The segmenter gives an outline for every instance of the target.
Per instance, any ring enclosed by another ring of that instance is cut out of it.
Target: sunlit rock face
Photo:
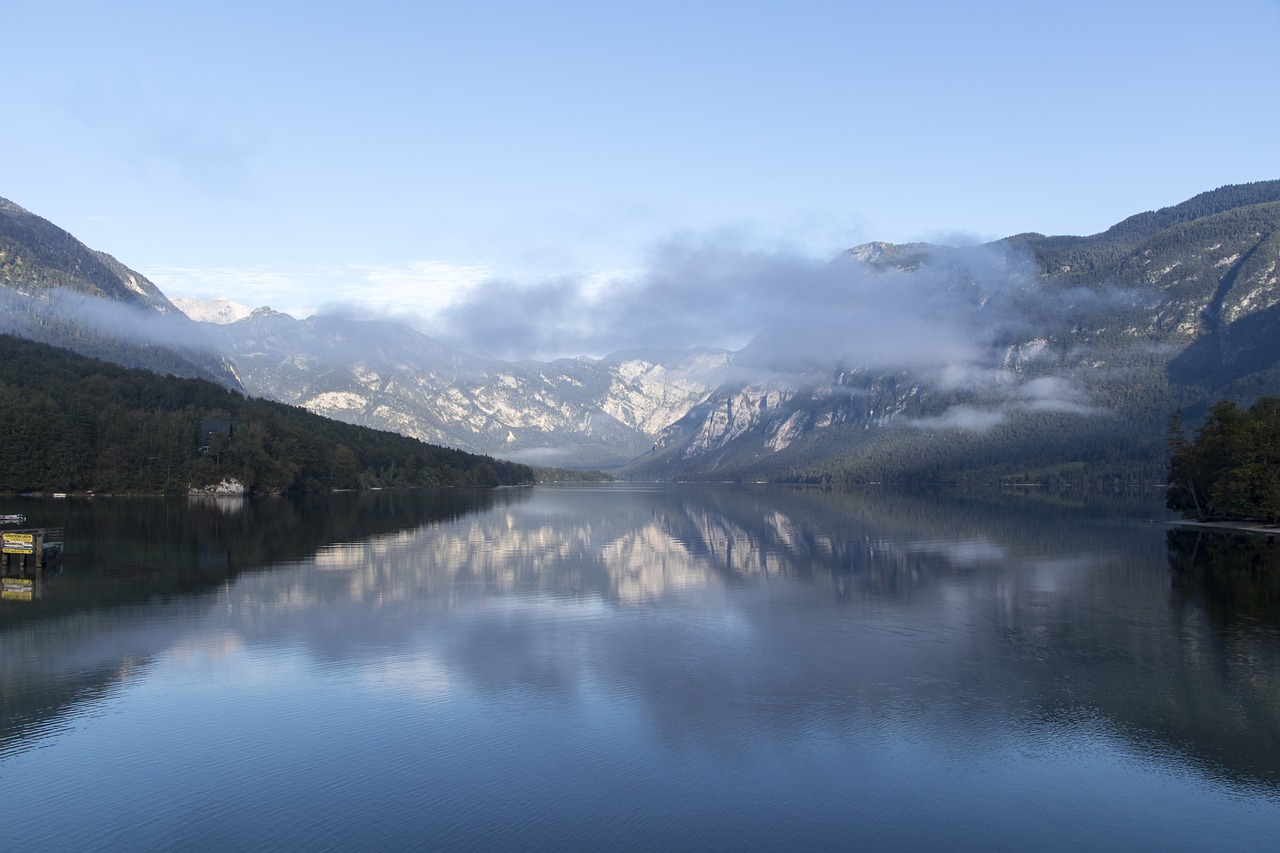
[[[252,314],[252,309],[226,298],[207,299],[185,296],[176,296],[171,299],[172,303],[191,319],[201,322],[224,324],[238,321]]]
[[[190,495],[194,497],[200,496],[221,497],[245,496],[247,490],[243,483],[233,478],[223,479],[219,483],[196,489],[191,490]]]
[[[630,352],[599,359],[581,358],[541,362],[510,362],[476,357],[452,349],[404,325],[319,316],[300,321],[279,312],[260,310],[234,323],[208,327],[235,364],[249,392],[292,404],[338,420],[393,431],[433,443],[554,467],[615,467],[650,450],[658,433],[707,397],[724,378],[730,354],[713,350]]]

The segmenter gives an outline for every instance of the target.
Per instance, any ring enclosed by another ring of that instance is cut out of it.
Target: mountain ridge
[[[105,252],[93,250],[65,230],[9,200],[0,197],[0,331],[63,347],[87,356],[177,376],[208,379],[233,390],[243,390],[232,366],[211,348],[200,327],[177,308],[154,283]]]
[[[951,391],[911,370],[883,371],[871,378],[856,365],[831,364],[830,381],[780,393],[752,383],[722,388],[659,438],[658,452],[623,471],[633,477],[741,478],[760,475],[831,482],[899,478],[916,479],[1073,477],[1088,468],[1159,478],[1163,467],[1163,424],[1176,407],[1201,412],[1215,394],[1257,394],[1275,385],[1280,288],[1276,273],[1280,247],[1280,180],[1207,192],[1179,205],[1130,218],[1091,238],[1046,238],[1027,234],[986,245],[1028,254],[1034,266],[1026,280],[1010,279],[1006,292],[1067,313],[1034,317],[1038,324],[993,341],[984,368],[998,369],[1006,391],[1036,392],[1075,383],[1077,398],[1000,401],[997,385]],[[947,268],[972,249],[934,247],[897,252],[890,246],[862,253],[877,276],[930,268],[946,274],[952,290],[964,290],[964,275]],[[1213,364],[1237,364],[1235,372],[1214,374]]]
[[[1106,476],[1160,477],[1165,420],[1181,406],[1190,424],[1216,394],[1248,403],[1251,394],[1280,392],[1277,335],[1280,330],[1280,180],[1210,189],[1178,204],[1128,217],[1090,237],[1024,233],[972,247],[870,242],[847,250],[829,264],[815,311],[779,314],[742,349],[624,350],[603,357],[511,362],[471,356],[398,323],[319,316],[302,320],[261,308],[222,324],[188,322],[201,346],[187,360],[220,365],[248,393],[297,405],[334,418],[477,452],[560,467],[610,467],[639,479],[779,479],[830,482],[894,479],[1052,479]],[[21,249],[27,270],[48,252],[80,263],[45,264],[30,279],[3,278],[7,300],[52,300],[62,279],[80,283],[73,271],[111,276],[117,300],[139,308],[155,302],[144,280],[104,253],[92,253],[64,232],[6,201],[0,209],[23,227],[0,225],[0,235],[34,234],[47,249]],[[0,260],[12,272],[20,252],[9,247]]]

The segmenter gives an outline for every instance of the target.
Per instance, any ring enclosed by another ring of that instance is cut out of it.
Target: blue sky
[[[1133,213],[1174,203],[1221,184],[1280,178],[1280,1],[866,4],[862,2],[428,3],[69,3],[52,0],[7,8],[0,193],[154,279],[168,294],[227,297],[304,314],[332,304],[429,318],[458,294],[502,283],[572,282],[596,294],[643,272],[674,240],[823,260],[865,240],[987,240],[1017,232],[1094,233]]]

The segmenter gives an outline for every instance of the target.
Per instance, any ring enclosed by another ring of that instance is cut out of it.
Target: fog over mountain
[[[298,319],[262,308],[248,315],[230,300],[181,303],[201,324],[163,319],[177,311],[121,264],[89,283],[74,274],[88,249],[24,211],[6,236],[5,291],[85,327],[97,323],[118,340],[197,353],[183,357],[224,362],[248,392],[299,405],[325,415],[483,453],[554,464],[619,467],[635,477],[855,479],[955,477],[968,470],[1004,477],[1073,477],[1104,468],[1159,476],[1164,422],[1178,405],[1195,415],[1213,395],[1247,398],[1280,387],[1279,318],[1280,180],[1219,188],[1169,208],[1137,215],[1090,237],[1049,237],[1030,233],[980,245],[868,243],[828,259],[726,233],[671,239],[653,248],[638,272],[528,280],[494,278],[470,287],[436,314],[397,322],[349,306],[339,314]],[[23,245],[23,233],[62,234],[63,254]],[[116,281],[115,306],[99,305],[104,286]],[[38,276],[13,259],[42,259]]]
[[[104,252],[92,250],[63,229],[6,199],[0,198],[0,332],[63,346],[89,356],[164,373],[209,380],[242,391],[231,367],[215,350],[200,326],[178,310],[151,281]]]
[[[763,253],[725,242],[683,240],[655,249],[645,272],[603,290],[571,278],[532,284],[495,280],[444,312],[439,337],[459,349],[510,357],[559,349],[583,352],[718,345],[736,350],[728,375],[732,381],[793,387],[827,379],[836,364],[877,372],[908,371],[943,390],[996,393],[1011,407],[1089,412],[1088,392],[1075,377],[1047,375],[1019,379],[1005,365],[1005,348],[1016,341],[1091,320],[1097,314],[1137,305],[1140,292],[1121,287],[1101,292],[1080,286],[1045,287],[1030,249],[1004,242],[961,248],[917,245],[917,256],[902,266],[882,264],[887,244],[868,244],[829,261],[778,250]],[[912,422],[918,427],[990,425],[1000,419],[999,413],[979,413],[967,419],[961,407],[945,417],[921,417]]]
[[[651,249],[642,270],[601,280],[588,276],[566,276],[533,282],[494,279],[469,290],[461,300],[445,308],[429,327],[432,334],[460,349],[508,359],[549,358],[589,354],[599,356],[618,350],[707,346],[738,348],[748,342],[786,303],[812,298],[827,276],[827,259],[816,259],[783,249],[757,249],[729,237],[710,235],[673,239]]]
[[[1247,399],[1280,388],[1279,316],[1280,181],[1219,188],[1167,209],[1136,215],[1091,238],[1025,234],[977,247],[871,244],[856,248],[840,261],[854,266],[852,274],[833,273],[833,287],[787,305],[760,335],[734,356],[734,368],[759,367],[761,375],[726,384],[659,437],[654,455],[627,468],[637,477],[797,477],[804,479],[954,478],[966,471],[1016,479],[1079,478],[1104,469],[1142,478],[1160,477],[1165,421],[1181,405],[1195,417],[1213,396]]]
[[[992,384],[1007,378],[993,361],[993,348],[1044,326],[1046,319],[1084,320],[1091,312],[1136,301],[1137,293],[1121,290],[1102,293],[1082,287],[1042,288],[1034,257],[1027,247],[1001,242],[949,251],[942,262],[928,254],[951,247],[918,244],[919,260],[904,267],[876,266],[887,244],[869,244],[833,260],[813,258],[781,248],[760,251],[730,239],[685,237],[654,248],[643,271],[602,284],[584,277],[564,277],[536,282],[494,279],[472,290],[433,319],[417,321],[430,335],[460,351],[513,360],[660,348],[678,349],[709,345],[738,351],[733,363],[739,378],[772,377],[782,381],[806,380],[840,362],[873,370],[918,370],[948,387]],[[1026,392],[1038,397],[1047,386],[1043,381]]]

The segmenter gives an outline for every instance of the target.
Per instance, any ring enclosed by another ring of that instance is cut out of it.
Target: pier
[[[0,581],[0,600],[30,601],[40,597],[44,569],[47,563],[60,558],[64,542],[64,528],[34,528],[0,532],[0,573],[3,577]]]

